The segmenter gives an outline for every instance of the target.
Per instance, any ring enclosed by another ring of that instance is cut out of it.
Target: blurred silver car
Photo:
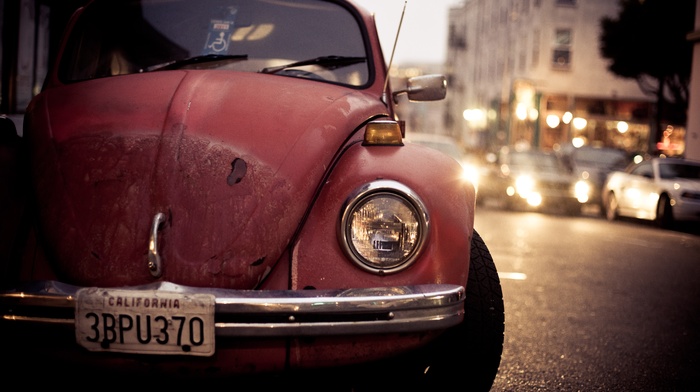
[[[672,227],[676,221],[700,221],[700,162],[674,158],[663,158],[657,157],[629,166],[626,170],[613,172],[609,175],[605,184],[603,196],[608,220],[614,220],[621,216],[654,221],[661,227]]]
[[[602,202],[602,188],[609,173],[624,170],[628,165],[632,163],[632,155],[623,150],[610,147],[589,146],[573,147],[562,155],[562,160],[573,173],[581,180],[585,181],[589,187],[589,191],[587,204],[598,206],[602,214],[605,208]]]

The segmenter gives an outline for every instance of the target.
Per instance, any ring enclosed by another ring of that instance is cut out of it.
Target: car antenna
[[[393,62],[394,55],[396,48],[404,17],[407,4],[407,0],[404,3],[403,9],[400,20],[392,50],[392,51],[388,67],[387,68],[387,72],[384,85],[383,92],[383,100],[385,104],[388,104],[387,94],[387,90],[390,76],[391,69]]]

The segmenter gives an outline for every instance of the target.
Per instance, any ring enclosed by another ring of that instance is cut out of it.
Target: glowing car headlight
[[[531,192],[526,196],[526,201],[529,205],[533,207],[537,207],[541,205],[543,200],[542,196],[540,193],[536,192]]]
[[[381,180],[367,184],[356,191],[346,202],[342,211],[338,233],[341,245],[348,256],[362,269],[379,274],[386,274],[401,271],[413,263],[423,246],[428,231],[429,219],[424,205],[415,193],[405,186],[395,181]]]
[[[473,184],[474,188],[478,190],[480,174],[478,169],[474,165],[465,164],[463,167],[463,178]]]
[[[527,198],[532,191],[533,193],[535,186],[535,182],[533,178],[529,176],[524,175],[518,177],[515,184],[516,192],[523,198]]]
[[[588,182],[581,180],[576,182],[574,189],[575,195],[577,199],[580,203],[584,203],[588,201],[590,193],[591,188]]]

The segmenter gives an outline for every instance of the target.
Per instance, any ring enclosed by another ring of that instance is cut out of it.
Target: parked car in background
[[[676,158],[655,157],[629,166],[623,171],[614,172],[609,175],[604,187],[604,198],[607,220],[614,220],[620,217],[628,217],[656,222],[660,227],[669,228],[679,221],[700,221],[700,162]]]
[[[479,165],[477,160],[464,152],[455,139],[446,135],[415,132],[408,132],[405,138],[405,142],[422,145],[442,152],[458,161],[463,166],[463,175],[464,179],[472,183],[477,191],[481,178],[486,175],[483,165]]]
[[[557,210],[573,215],[581,214],[582,203],[587,202],[589,191],[588,184],[584,181],[580,180],[568,170],[557,156],[553,153],[534,149],[520,150],[504,148],[498,154],[488,186],[481,186],[479,197],[494,200],[508,208],[546,210]]]
[[[12,122],[0,121],[1,140],[11,140],[30,182],[23,197],[7,197],[28,204],[10,236],[0,238],[1,250],[0,332],[6,379],[52,387],[68,377],[71,385],[97,379],[109,387],[172,388],[180,375],[206,382],[216,377],[256,376],[263,390],[268,377],[311,371],[348,371],[345,377],[305,378],[298,390],[319,382],[344,383],[356,390],[378,385],[399,389],[423,385],[427,389],[446,390],[457,383],[475,391],[489,391],[498,370],[504,339],[503,297],[496,267],[486,244],[474,228],[475,191],[457,161],[438,151],[403,142],[404,127],[396,117],[397,96],[407,94],[410,102],[444,99],[447,85],[442,75],[425,75],[408,79],[405,86],[391,86],[372,14],[346,0],[94,0],[74,14],[43,88],[26,109],[21,144]],[[14,212],[20,203],[9,202],[0,207]],[[234,390],[241,378],[230,378]]]
[[[588,145],[579,147],[572,147],[562,153],[562,158],[564,162],[579,180],[587,181],[589,187],[589,191],[587,204],[597,206],[601,214],[604,214],[605,208],[602,201],[602,194],[603,186],[609,173],[618,170],[622,170],[632,163],[632,156],[624,150],[614,148]]]

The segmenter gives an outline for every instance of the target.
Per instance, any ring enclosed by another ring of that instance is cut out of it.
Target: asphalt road
[[[574,218],[534,212],[511,212],[485,207],[477,211],[475,227],[489,247],[499,271],[504,294],[506,325],[504,349],[500,370],[491,391],[700,391],[700,225],[686,225],[680,230],[664,230],[636,221],[609,222],[593,214]]]

